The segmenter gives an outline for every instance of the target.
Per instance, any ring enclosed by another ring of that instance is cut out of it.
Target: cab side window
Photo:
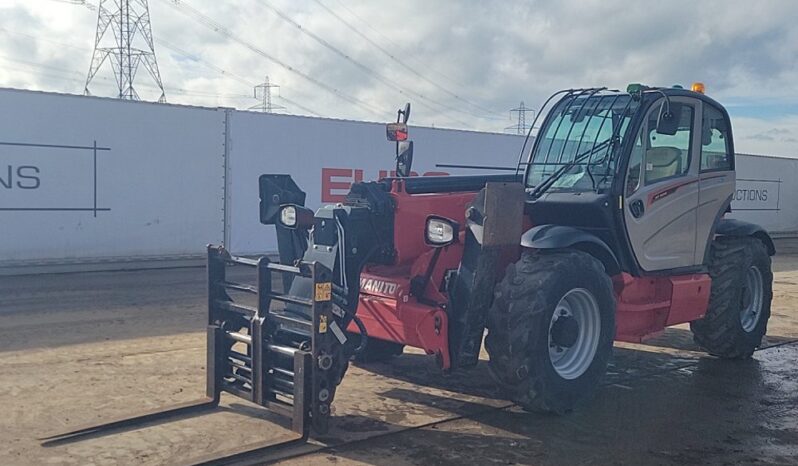
[[[647,146],[645,153],[644,168],[644,178],[647,185],[666,179],[680,176],[686,174],[689,170],[691,158],[691,141],[693,129],[694,109],[690,105],[682,104],[671,104],[671,110],[677,121],[676,134],[660,134],[656,129],[659,112],[655,110],[649,114],[648,122],[644,129],[648,133],[644,140]]]
[[[732,170],[732,160],[731,153],[728,142],[729,140],[729,133],[726,120],[721,112],[717,109],[710,105],[705,104],[702,125],[702,137],[700,167],[700,172],[719,171],[725,171]]]

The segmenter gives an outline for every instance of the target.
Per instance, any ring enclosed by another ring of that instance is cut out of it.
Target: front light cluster
[[[435,247],[442,247],[456,242],[459,231],[459,225],[455,222],[449,219],[441,217],[431,216],[427,218],[426,224],[425,239],[428,244]]]
[[[292,205],[285,205],[280,211],[280,221],[282,225],[286,227],[291,228],[295,227],[297,223],[297,214],[296,207]]]
[[[280,207],[278,224],[289,229],[312,229],[314,222],[314,212],[311,210],[303,206],[294,204],[287,204]]]

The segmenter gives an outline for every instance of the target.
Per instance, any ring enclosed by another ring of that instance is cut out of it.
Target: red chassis
[[[477,193],[425,194],[408,194],[404,190],[402,179],[393,181],[391,194],[396,206],[396,221],[394,233],[394,242],[397,252],[395,265],[371,265],[364,267],[360,280],[360,296],[357,314],[365,325],[370,337],[399,343],[422,349],[436,357],[441,368],[445,370],[451,367],[448,336],[447,296],[443,290],[447,273],[458,268],[463,252],[462,241],[444,248],[434,268],[421,301],[410,293],[411,278],[423,275],[427,270],[434,251],[425,243],[423,235],[426,219],[430,215],[438,215],[463,223],[466,208]],[[634,342],[639,342],[669,326],[692,321],[703,317],[709,301],[711,279],[708,274],[693,274],[657,277],[633,277],[625,272],[612,277],[616,299],[616,340]],[[351,324],[348,330],[357,333],[357,327]]]

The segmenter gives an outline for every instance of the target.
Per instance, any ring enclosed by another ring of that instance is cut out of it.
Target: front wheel
[[[491,373],[508,396],[527,410],[534,411],[565,413],[592,394],[605,371],[611,354],[615,327],[615,302],[611,280],[598,260],[586,253],[575,250],[564,249],[555,251],[526,251],[518,262],[509,266],[504,278],[497,288],[493,305],[489,313],[486,347],[490,357],[489,366]]]

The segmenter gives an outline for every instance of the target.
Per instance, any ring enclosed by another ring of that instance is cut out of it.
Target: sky
[[[411,124],[499,132],[517,124],[516,115],[509,111],[522,103],[536,110],[551,93],[564,88],[604,86],[621,89],[634,82],[660,86],[705,82],[708,94],[725,105],[731,114],[737,152],[798,157],[798,1],[701,1],[637,2],[612,0],[550,1],[517,0],[485,1],[221,0],[148,0],[156,54],[168,103],[246,108],[259,106],[253,87],[270,77],[277,112],[372,121],[390,121],[405,102],[412,102]],[[94,46],[98,3],[114,4],[116,0],[0,0],[0,87],[82,94]],[[117,91],[111,67],[106,62],[88,88],[94,96],[115,96]],[[143,100],[157,100],[158,91],[144,67],[139,69],[134,85]],[[534,113],[526,112],[527,124]]]

